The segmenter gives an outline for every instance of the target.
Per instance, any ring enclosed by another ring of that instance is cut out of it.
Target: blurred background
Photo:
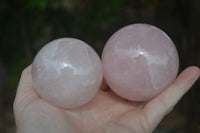
[[[48,42],[61,37],[72,37],[80,39],[91,45],[97,52],[100,56],[103,48],[108,38],[116,31],[120,28],[132,23],[146,23],[154,25],[165,31],[173,40],[178,50],[180,61],[180,73],[185,67],[193,65],[200,66],[200,0],[114,0],[20,0],[16,1],[12,0],[1,0],[0,3],[0,133],[15,133],[15,125],[12,107],[18,83],[22,70],[30,64],[32,63],[34,57],[40,48],[44,46]],[[166,116],[154,132],[157,133],[200,133],[200,82],[198,81],[176,106],[173,111]]]

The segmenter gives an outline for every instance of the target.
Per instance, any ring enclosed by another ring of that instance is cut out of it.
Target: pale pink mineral
[[[160,93],[165,89],[173,82],[177,75],[178,71],[179,64],[178,55],[176,48],[174,44],[171,40],[164,32],[157,28],[153,26],[145,24],[134,24],[125,27],[114,33],[111,37],[107,42],[102,55],[102,59],[104,75],[106,81],[110,87],[115,93],[124,98],[135,101],[143,101],[148,100],[154,97]]]
[[[51,42],[44,46],[35,57],[32,67],[32,76],[33,84],[38,94],[41,98],[54,105],[63,108],[71,108],[78,107],[90,101],[96,94],[101,84],[103,75],[102,68],[102,64],[99,57],[93,49],[88,45],[82,41],[76,39],[70,38],[61,38],[63,39],[58,39]]]

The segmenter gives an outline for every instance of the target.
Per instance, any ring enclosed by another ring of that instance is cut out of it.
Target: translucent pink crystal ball
[[[110,87],[115,93],[124,98],[135,101],[145,101],[150,99],[154,97],[160,93],[172,83],[176,77],[178,72],[179,62],[178,58],[178,54],[174,44],[168,36],[164,32],[157,28],[153,26],[145,24],[134,24],[125,27],[113,34],[106,44],[103,51],[102,58],[103,67],[104,75],[106,81]]]
[[[63,108],[74,108],[82,105],[90,101],[96,94],[101,84],[103,75],[102,68],[102,64],[99,57],[93,49],[88,45],[84,42],[76,39],[70,38],[64,38],[58,39],[50,42],[42,48],[36,56],[33,62],[32,67],[32,76],[33,84],[38,94],[41,98],[54,105]]]

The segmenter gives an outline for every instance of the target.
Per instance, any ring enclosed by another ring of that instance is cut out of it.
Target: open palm
[[[174,106],[178,101],[187,91],[192,85],[199,77],[200,73],[199,68],[195,67],[190,67],[183,71],[172,85],[168,88],[162,93],[158,96],[147,103],[141,102],[131,102],[123,99],[116,95],[111,91],[102,91],[106,88],[106,84],[101,88],[96,96],[92,101],[85,105],[81,107],[73,109],[62,109],[54,106],[46,102],[39,97],[35,91],[32,85],[31,72],[31,66],[23,71],[21,79],[19,84],[17,93],[14,104],[14,110],[17,128],[18,133],[86,133],[149,133],[153,131],[160,121]]]

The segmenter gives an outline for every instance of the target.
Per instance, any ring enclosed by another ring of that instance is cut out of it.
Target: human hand
[[[108,92],[102,90],[108,87],[104,84],[94,99],[87,104],[75,109],[64,109],[56,107],[46,102],[39,97],[35,91],[32,84],[31,73],[31,65],[23,71],[19,84],[16,96],[14,103],[14,112],[16,121],[17,131],[19,133],[87,133],[148,133],[152,132],[162,119],[168,112],[172,110],[175,105],[180,99],[190,88],[199,77],[200,76],[200,72],[199,68],[193,66],[186,69],[182,72],[174,82],[163,92],[158,96],[146,103],[144,102],[136,102],[126,101],[113,93],[111,90]]]

